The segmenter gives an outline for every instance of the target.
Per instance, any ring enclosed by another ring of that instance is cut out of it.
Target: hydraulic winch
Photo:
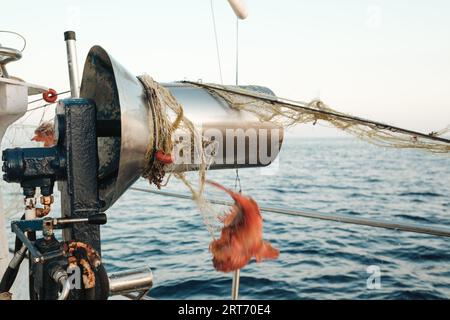
[[[20,184],[24,198],[24,213],[21,220],[12,221],[11,229],[16,235],[14,255],[2,277],[0,284],[0,293],[8,293],[17,277],[20,265],[25,258],[29,258],[29,289],[30,299],[49,300],[62,299],[106,299],[111,295],[137,293],[134,298],[143,296],[152,286],[152,273],[148,267],[108,276],[101,260],[100,226],[107,222],[105,211],[109,206],[99,197],[99,185],[108,184],[108,177],[99,177],[99,156],[98,141],[99,137],[120,137],[120,123],[99,121],[97,115],[97,107],[93,100],[79,98],[79,93],[74,32],[65,32],[65,39],[67,44],[69,71],[73,97],[59,101],[56,110],[53,146],[47,147],[6,149],[2,153],[2,161],[3,181]],[[50,218],[51,208],[54,201],[53,192],[57,183],[61,199],[61,218]],[[54,91],[42,89],[45,98],[49,96],[55,97]],[[7,72],[2,72],[4,82],[9,86],[10,80],[6,78]],[[59,229],[63,231],[62,240],[54,232]],[[40,206],[37,202],[38,190],[40,194]],[[7,70],[2,64],[2,70]]]

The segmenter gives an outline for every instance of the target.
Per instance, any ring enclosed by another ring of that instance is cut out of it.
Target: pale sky
[[[338,0],[247,0],[250,16],[240,23],[240,83],[264,85],[272,89],[278,96],[305,101],[319,97],[326,103],[340,111],[426,132],[434,131],[446,127],[450,122],[450,2],[442,0]],[[220,82],[209,0],[75,1],[41,1],[36,5],[26,1],[9,1],[2,3],[0,29],[21,32],[27,39],[28,44],[22,60],[9,66],[9,72],[26,80],[62,90],[69,89],[63,32],[71,28],[77,32],[80,73],[89,48],[97,44],[102,46],[123,65],[136,75],[147,73],[159,81],[167,82],[185,79]],[[234,83],[235,61],[235,17],[226,0],[214,0],[224,79],[225,83]],[[335,135],[338,131],[309,126],[297,132],[306,135]],[[20,42],[0,33],[0,44],[20,46]]]

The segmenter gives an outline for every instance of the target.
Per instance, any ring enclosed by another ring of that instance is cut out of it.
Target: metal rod
[[[238,269],[233,273],[232,290],[232,300],[238,300],[239,294],[240,276],[240,269]]]
[[[427,139],[446,143],[450,144],[450,139],[448,139],[407,129],[402,128],[379,122],[352,116],[337,113],[323,110],[318,110],[307,106],[302,102],[298,102],[283,98],[276,97],[258,93],[258,94],[247,91],[237,90],[239,89],[226,88],[214,85],[188,81],[182,81],[182,83],[186,83],[201,87],[208,89],[212,89],[226,92],[262,100],[274,103],[279,103],[292,108],[296,108],[310,112],[328,115],[342,119],[351,120],[364,125],[373,125],[380,128],[389,130],[393,132],[398,132]]]
[[[9,78],[9,75],[5,65],[1,64],[0,63],[0,67],[1,75],[0,76],[4,78]]]
[[[236,56],[235,77],[235,85],[238,86],[239,82],[239,19],[240,18],[236,17]],[[232,300],[238,300],[239,293],[240,275],[240,269],[236,269],[233,274],[232,285]],[[236,168],[236,182],[239,181],[239,192],[241,192],[241,187],[239,175],[239,170],[240,169]]]
[[[9,264],[9,267],[13,269],[18,269],[18,268],[21,264],[25,258],[26,256],[27,249],[25,245],[22,244],[21,248],[16,252],[14,252],[14,255]]]
[[[17,236],[28,249],[29,252],[34,261],[34,262],[38,263],[42,261],[43,261],[43,257],[41,253],[37,250],[31,242],[17,225],[18,224],[13,223],[11,227],[13,232],[17,235]]]
[[[42,260],[45,261],[46,261],[63,256],[64,254],[65,253],[61,250],[57,250],[55,251],[54,251],[47,253],[42,256]]]
[[[381,228],[400,231],[431,235],[445,237],[450,237],[450,229],[430,226],[425,226],[416,224],[390,221],[385,221],[368,218],[355,217],[339,214],[329,214],[285,209],[270,207],[260,207],[260,211],[301,217],[338,222],[359,225]],[[191,196],[174,193],[144,189],[132,187],[131,190],[155,194],[183,199],[192,199]],[[221,205],[233,205],[234,203],[230,201],[214,199],[207,199],[208,202]]]
[[[149,291],[153,285],[153,274],[150,267],[144,267],[131,270],[127,270],[109,275],[109,281],[110,289],[109,296],[118,295],[122,295],[132,293],[138,293],[138,295],[134,298],[139,299]]]
[[[78,223],[85,223],[89,221],[88,218],[57,218],[59,219],[54,219],[54,224],[61,224]]]
[[[64,31],[64,36],[66,44],[69,76],[70,81],[71,95],[72,98],[80,98],[80,85],[78,69],[77,53],[76,46],[76,35],[74,31]]]

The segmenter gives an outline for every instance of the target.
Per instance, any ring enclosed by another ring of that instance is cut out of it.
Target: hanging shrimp
[[[53,123],[51,122],[44,122],[39,125],[39,126],[34,132],[35,136],[30,140],[38,142],[44,142],[44,147],[50,147],[54,145],[55,144]]]
[[[213,181],[206,182],[226,192],[232,197],[235,202],[230,212],[221,219],[224,223],[224,227],[221,232],[221,237],[212,241],[210,245],[210,250],[213,255],[213,264],[216,270],[224,272],[230,272],[242,268],[250,262],[253,257],[259,262],[264,259],[276,259],[279,255],[279,251],[262,239],[262,232],[263,222],[258,204],[252,199],[241,194],[230,190]]]

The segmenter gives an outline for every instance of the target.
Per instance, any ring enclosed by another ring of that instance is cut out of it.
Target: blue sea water
[[[264,237],[281,250],[278,260],[250,264],[241,271],[240,298],[246,299],[450,299],[450,244],[446,238],[288,216],[272,213],[264,213]],[[385,149],[352,139],[298,138],[285,139],[278,163],[269,167],[240,170],[243,192],[253,197],[260,205],[358,216],[450,227],[450,158],[446,155],[435,155],[420,151]],[[211,238],[194,203],[188,200],[181,200],[129,190],[108,212],[109,223],[102,227],[103,257],[108,273],[146,265],[153,267],[154,285],[148,296],[158,299],[230,299],[231,275],[214,271],[208,249]],[[233,189],[235,182],[235,170],[209,171],[208,177]],[[368,266],[377,266],[380,271],[380,289],[367,289]],[[188,194],[186,188],[173,178],[164,190]],[[139,180],[135,186],[150,188],[147,181]],[[214,193],[214,199],[226,195]]]
[[[450,244],[446,238],[330,222],[264,212],[264,237],[281,250],[279,260],[250,264],[241,271],[240,297],[246,299],[450,299]],[[435,155],[420,151],[385,149],[352,139],[286,138],[278,164],[262,170],[258,168],[240,170],[243,191],[258,201],[260,205],[342,214],[450,227],[450,158],[445,155]],[[213,268],[208,247],[211,238],[193,201],[170,198],[133,191],[128,191],[109,212],[109,223],[102,229],[104,259],[108,272],[150,264],[154,273],[154,286],[148,295],[158,299],[229,299],[231,287],[231,275],[217,272]],[[234,170],[208,172],[209,178],[233,188],[235,177]],[[379,267],[381,289],[367,288],[368,266]],[[188,192],[179,182],[172,179],[165,191]],[[148,182],[141,180],[135,186],[148,187]]]

